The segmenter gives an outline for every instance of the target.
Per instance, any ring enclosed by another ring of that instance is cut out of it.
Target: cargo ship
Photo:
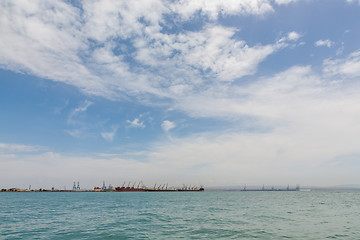
[[[192,186],[194,187],[184,185],[184,186],[180,188],[168,187],[168,184],[161,185],[157,186],[156,187],[156,183],[155,186],[151,188],[146,187],[142,182],[139,182],[137,186],[135,186],[135,182],[131,187],[130,185],[130,181],[126,187],[125,185],[125,181],[124,184],[120,187],[115,187],[115,188],[111,190],[109,188],[109,191],[123,192],[169,192],[184,191],[191,192],[204,191],[204,187],[202,186],[198,188],[199,187]]]

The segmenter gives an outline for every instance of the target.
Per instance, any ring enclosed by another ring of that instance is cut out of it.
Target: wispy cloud
[[[102,132],[101,135],[106,141],[111,142],[112,142],[115,136],[118,129],[118,127],[112,127],[112,131],[106,132]]]
[[[133,118],[135,119],[131,121],[129,120],[125,121],[129,124],[130,127],[135,128],[145,128],[146,126],[142,120],[141,122],[139,118]]]
[[[81,113],[86,111],[86,110],[94,103],[88,100],[85,100],[81,105],[73,110],[69,115],[68,120],[67,119],[68,124],[73,124],[77,122],[74,119],[77,115]]]
[[[60,114],[69,104],[69,100],[66,100],[64,104],[63,105],[59,107],[55,107],[53,112],[55,113],[53,114]]]
[[[360,50],[359,50],[352,53],[348,56],[346,58],[336,59],[326,59],[324,62],[324,71],[326,74],[333,75],[338,75],[349,78],[353,78],[360,77]]]
[[[351,3],[358,3],[360,6],[360,0],[346,0],[346,2]]]
[[[64,130],[64,132],[65,132],[71,136],[75,138],[81,138],[83,135],[83,130],[81,129],[74,129],[70,130]]]
[[[44,147],[30,145],[18,144],[0,143],[0,152],[5,152],[9,153],[16,152],[14,153],[25,152],[37,152],[45,149],[44,148]]]
[[[163,121],[161,125],[162,129],[166,132],[168,132],[172,129],[175,128],[176,124],[175,123],[168,120],[164,120],[166,121]]]
[[[75,115],[81,112],[83,112],[87,110],[89,106],[90,106],[94,103],[93,102],[86,100],[85,100],[83,104],[77,108],[73,110],[72,114]]]

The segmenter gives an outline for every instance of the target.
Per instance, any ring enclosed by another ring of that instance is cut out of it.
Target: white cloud
[[[326,59],[324,62],[324,68],[323,70],[326,74],[331,75],[338,75],[349,78],[355,78],[360,77],[360,50],[359,50],[352,53],[347,57],[342,59]]]
[[[71,136],[75,138],[80,138],[84,135],[84,131],[81,129],[74,129],[70,130],[64,130],[64,132],[65,132]]]
[[[108,132],[102,132],[101,135],[106,141],[111,142],[112,142],[115,136],[118,129],[118,127],[112,127],[112,131]]]
[[[169,90],[173,90],[175,86],[180,86],[189,90],[193,87],[202,83],[200,79],[204,77],[198,74],[201,71],[208,72],[207,76],[222,81],[232,81],[243,76],[249,75],[254,73],[258,64],[262,61],[269,55],[276,51],[276,45],[271,45],[250,47],[243,41],[237,41],[232,38],[236,31],[235,29],[218,26],[209,25],[199,32],[186,32],[176,35],[160,35],[155,41],[145,42],[138,45],[138,49],[135,60],[158,70],[160,80],[166,77],[168,78],[159,84],[169,85]],[[192,79],[199,79],[197,82]],[[167,93],[170,98],[171,94]],[[173,55],[170,59],[170,55]]]
[[[323,46],[325,46],[329,48],[333,46],[334,44],[334,42],[333,42],[328,39],[324,40],[320,40],[316,41],[314,45],[318,47]]]
[[[87,115],[83,114],[94,103],[88,100],[86,100],[82,103],[76,108],[71,111],[67,119],[67,124],[70,126],[76,127],[76,129],[67,130],[63,130],[71,136],[75,138],[83,138],[88,135],[88,131],[89,125],[84,120],[85,116]]]
[[[360,0],[346,0],[346,2],[351,3],[358,3],[360,6]]]
[[[293,31],[294,32],[290,32],[288,35],[288,39],[292,41],[296,41],[302,36],[298,33]]]
[[[169,132],[171,129],[175,128],[176,124],[173,122],[166,120],[162,122],[161,126],[162,128],[165,132]]]
[[[276,51],[276,47],[271,45],[250,47],[243,41],[235,41],[232,38],[235,33],[235,29],[227,28],[216,26],[209,26],[202,31],[195,33],[188,33],[185,35],[178,36],[178,41],[174,44],[181,53],[181,54],[177,59],[183,62],[190,67],[194,67],[202,70],[203,71],[210,70],[210,72],[213,76],[222,81],[230,81],[244,76],[254,74],[258,64],[264,60],[269,55]]]
[[[90,189],[101,184],[103,180],[118,187],[125,179],[130,181],[142,179],[146,182],[147,179],[143,178],[147,170],[156,171],[157,164],[152,166],[151,164],[136,162],[135,160],[116,157],[112,158],[94,157],[69,156],[54,152],[44,152],[38,154],[16,155],[12,156],[0,154],[0,174],[4,180],[0,183],[2,188],[18,187],[22,188],[26,188],[31,184],[33,189],[38,188],[45,188],[50,189],[52,186],[63,189],[65,185],[71,189],[73,180],[80,181],[81,188]]]
[[[338,48],[336,52],[336,56],[341,55],[342,54],[344,50],[344,46],[342,46]]]
[[[302,35],[294,31],[288,33],[287,34],[285,37],[280,38],[280,40],[278,40],[278,43],[284,45],[282,46],[287,46],[289,41],[295,41],[299,40],[302,36]]]
[[[310,66],[296,66],[276,75],[272,77],[260,79],[246,86],[234,86],[210,87],[205,91],[188,96],[180,101],[175,102],[176,108],[181,110],[194,117],[204,117],[227,118],[231,119],[243,116],[248,116],[265,117],[270,122],[270,120],[279,117],[280,106],[284,105],[283,101],[288,101],[289,110],[293,111],[290,99],[298,101],[309,95],[317,95],[321,89],[321,80],[319,76],[312,74]],[[299,104],[294,102],[295,106]]]
[[[141,122],[139,118],[134,118],[134,120],[132,121],[128,120],[126,121],[129,125],[130,127],[135,128],[145,128],[146,126],[142,120]]]
[[[82,189],[91,189],[95,186],[101,186],[103,181],[114,186],[120,186],[125,181],[137,182],[141,180],[148,186],[153,186],[154,183],[169,183],[170,186],[181,186],[184,184],[200,185],[205,183],[200,177],[192,178],[187,178],[194,174],[183,173],[181,177],[178,176],[178,169],[172,169],[161,161],[137,161],[131,158],[122,157],[118,155],[98,154],[100,156],[70,156],[54,152],[46,152],[34,154],[10,155],[5,155],[0,152],[0,175],[2,178],[0,185],[1,188],[9,188],[13,187],[26,188],[31,184],[32,189],[44,188],[49,189],[53,186],[58,189],[63,189],[65,184],[68,190],[72,188],[72,181],[79,181]]]
[[[273,11],[272,7],[268,0],[256,0],[258,1],[250,0],[244,0],[240,1],[232,0],[225,1],[213,0],[200,0],[196,1],[186,0],[182,0],[170,6],[175,12],[180,14],[184,19],[188,19],[192,17],[196,12],[200,11],[201,14],[208,16],[212,19],[216,19],[220,14],[229,15],[248,15],[246,14],[262,15]]]
[[[85,100],[82,105],[74,109],[69,115],[68,120],[67,119],[68,124],[72,124],[77,123],[74,119],[77,115],[81,113],[86,111],[86,110],[94,103],[88,100]]]
[[[23,152],[36,152],[44,149],[43,147],[37,146],[20,144],[16,144],[0,143],[0,152],[14,153]]]
[[[305,120],[305,124],[298,123],[289,127],[283,126],[268,133],[241,133],[194,136],[183,139],[174,140],[170,143],[161,142],[151,155],[154,161],[166,163],[173,169],[193,169],[197,166],[196,174],[208,182],[212,180],[219,185],[229,185],[235,182],[240,184],[247,183],[261,184],[263,182],[274,184],[286,184],[283,182],[306,184],[312,184],[316,181],[320,185],[326,185],[337,184],[341,181],[357,182],[359,178],[355,170],[348,166],[337,173],[338,178],[334,179],[325,167],[329,168],[334,156],[340,156],[349,152],[359,153],[357,145],[354,141],[359,133],[359,128],[353,133],[348,131],[345,133],[340,129],[347,120],[344,116],[325,123],[321,121],[314,125]],[[345,120],[345,122],[335,122],[340,119]],[[317,178],[325,173],[326,177]],[[336,168],[331,170],[336,172]]]
[[[212,175],[216,182],[223,184],[234,182],[236,176],[240,176],[237,181],[244,183],[257,181],[276,182],[280,184],[287,179],[304,184],[311,184],[315,181],[322,185],[338,184],[339,181],[355,182],[359,180],[355,169],[359,170],[359,164],[340,162],[339,173],[333,165],[334,158],[354,154],[359,154],[359,145],[357,140],[360,133],[360,97],[358,93],[360,86],[358,82],[349,82],[343,84],[325,75],[318,75],[308,66],[297,66],[268,78],[264,78],[251,84],[247,87],[233,88],[213,89],[180,102],[178,107],[182,109],[192,116],[210,117],[239,119],[239,126],[233,125],[232,133],[215,133],[199,134],[182,139],[175,139],[168,143],[159,143],[152,154],[152,158],[170,162],[176,168],[180,168],[184,165],[193,166],[201,166],[198,175],[210,176],[210,172],[215,171]],[[243,131],[244,126],[259,129],[263,129],[256,132]],[[332,174],[337,172],[338,179],[333,179]],[[244,116],[251,116],[248,121]]]
[[[84,30],[86,35],[95,40],[101,42],[118,37],[125,39],[139,35],[141,35],[146,28],[150,29],[153,28],[159,28],[159,23],[163,22],[163,14],[170,12],[167,2],[157,0],[123,1],[113,1],[103,0],[101,1],[88,1],[83,3],[85,26]],[[160,29],[156,29],[157,32]]]
[[[116,186],[121,185],[123,181],[137,181],[141,179],[148,185],[161,182],[168,182],[172,185],[183,184],[206,184],[204,186],[244,184],[259,184],[265,183],[284,185],[306,184],[328,185],[352,182],[359,182],[359,164],[348,163],[343,156],[359,154],[358,136],[360,135],[360,107],[359,84],[355,82],[341,87],[322,75],[318,75],[309,67],[298,66],[251,84],[247,88],[217,89],[223,97],[214,99],[209,91],[202,96],[194,96],[191,106],[195,105],[190,114],[196,115],[225,117],[232,116],[238,117],[248,115],[255,116],[250,120],[236,120],[228,132],[220,132],[197,134],[182,138],[156,142],[148,148],[148,152],[141,152],[141,162],[136,161],[130,157],[126,158],[118,155],[100,154],[88,157],[68,156],[51,152],[23,155],[0,154],[0,174],[3,178],[2,187],[21,187],[30,182],[34,187],[62,187],[66,184],[71,187],[73,179],[79,180],[83,187],[92,188],[104,180]],[[264,130],[255,132],[241,130],[242,126],[250,124],[264,126]],[[169,132],[175,123],[165,120],[162,127]],[[239,121],[240,131],[234,124]],[[6,144],[0,146],[7,148]]]
[[[83,11],[62,1],[54,1],[43,4],[39,1],[3,2],[0,8],[0,67],[16,71],[25,72],[55,81],[63,82],[77,87],[87,94],[97,95],[112,99],[141,96],[144,101],[152,96],[163,98],[178,98],[196,89],[202,89],[205,81],[231,81],[256,72],[257,67],[266,57],[280,49],[278,44],[249,46],[246,42],[234,38],[237,29],[224,27],[214,22],[197,31],[189,31],[166,33],[163,26],[167,24],[164,14],[174,14],[174,21],[185,21],[199,12],[214,19],[218,14],[233,15],[252,14],[261,15],[273,11],[269,0],[251,1],[193,1],[165,2],[156,0],[148,1],[126,1],[116,2],[104,0],[95,2],[82,2]],[[295,40],[296,36],[288,36],[287,40]],[[130,57],[133,61],[124,61]]]
[[[0,45],[0,64],[3,68],[28,73],[56,81],[64,82],[75,86],[87,93],[101,95],[106,94],[110,94],[101,83],[101,79],[90,71],[83,63],[79,55],[83,53],[88,47],[86,41],[86,37],[81,31],[81,23],[80,10],[61,1],[55,1],[43,3],[40,1],[3,1],[0,7],[0,32],[1,36]]]
[[[297,2],[299,0],[275,0],[275,3],[279,5],[293,3],[293,2]]]
[[[94,103],[88,100],[85,100],[82,106],[79,107],[73,110],[73,113],[74,115],[79,113],[82,112],[86,111],[86,110]]]

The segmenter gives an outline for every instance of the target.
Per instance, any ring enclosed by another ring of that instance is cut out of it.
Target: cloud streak
[[[0,152],[14,153],[29,152],[37,152],[45,149],[43,147],[30,145],[18,144],[0,143]]]
[[[86,111],[86,110],[94,103],[88,100],[85,100],[83,104],[80,106],[74,109],[69,115],[68,120],[67,119],[68,124],[76,124],[74,123],[78,122],[73,119],[79,114]]]
[[[324,72],[329,75],[335,76],[339,76],[343,79],[350,78],[356,78],[360,77],[360,50],[359,50],[350,54],[348,57],[340,59],[326,59],[324,62]]]

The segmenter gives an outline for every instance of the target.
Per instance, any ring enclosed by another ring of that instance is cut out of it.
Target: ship
[[[125,185],[125,181],[121,187],[116,187],[109,191],[122,192],[174,192],[178,191],[195,192],[203,191],[205,190],[203,186],[199,187],[192,186],[194,187],[183,185],[183,187],[177,188],[172,187],[168,187],[168,184],[165,184],[156,186],[156,184],[151,188],[146,187],[142,182],[141,180],[136,187],[135,185],[137,184],[135,183],[131,186],[130,181],[126,187]]]

